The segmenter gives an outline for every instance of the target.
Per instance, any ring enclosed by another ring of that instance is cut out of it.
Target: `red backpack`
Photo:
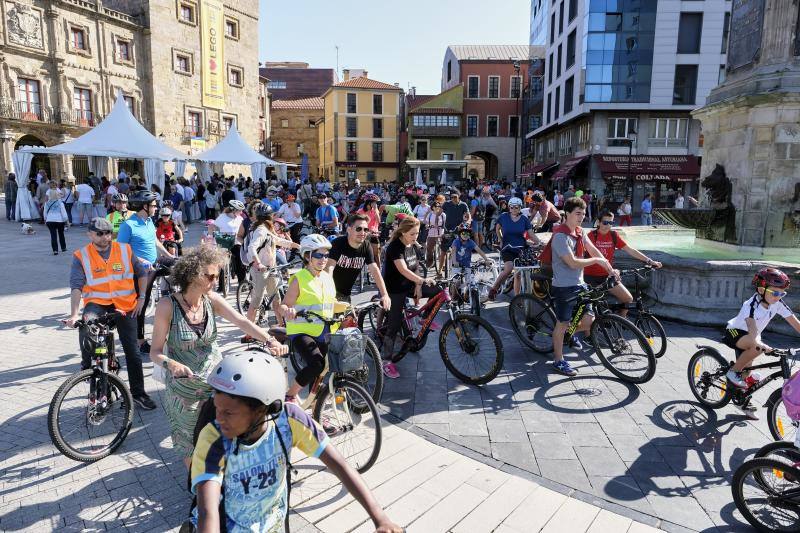
[[[539,257],[540,264],[551,266],[552,264],[552,243],[553,239],[557,233],[563,233],[574,239],[577,239],[575,254],[574,254],[576,258],[583,258],[584,254],[584,249],[582,228],[580,227],[576,228],[576,235],[573,236],[566,224],[561,224],[554,226],[551,237],[551,238],[543,249]]]

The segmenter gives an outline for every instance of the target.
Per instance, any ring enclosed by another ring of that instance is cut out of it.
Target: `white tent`
[[[280,167],[280,164],[264,156],[251,148],[243,139],[234,124],[226,135],[217,145],[192,157],[200,163],[221,165],[227,163],[233,164],[250,165],[253,179],[257,180],[263,177],[267,166]]]

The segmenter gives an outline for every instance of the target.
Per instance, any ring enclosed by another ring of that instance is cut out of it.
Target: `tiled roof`
[[[359,88],[370,89],[401,90],[399,87],[364,77],[357,77],[332,85],[335,87],[340,87]]]
[[[434,115],[451,114],[456,114],[460,115],[462,112],[452,108],[436,107],[427,108],[423,106],[412,109],[408,112],[411,114],[430,114]]]
[[[413,95],[415,96],[407,95],[407,102],[409,109],[422,105],[426,102],[439,95]]]
[[[311,97],[313,98],[308,98],[285,100],[273,100],[270,106],[274,109],[324,109],[324,102],[322,98],[318,97]]]
[[[448,47],[454,54],[458,60],[528,60],[531,55],[530,45],[452,45]]]

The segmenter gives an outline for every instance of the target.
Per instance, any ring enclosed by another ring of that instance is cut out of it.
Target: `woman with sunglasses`
[[[327,318],[332,318],[336,301],[336,289],[332,276],[325,270],[332,246],[328,238],[320,234],[310,234],[302,238],[299,247],[299,254],[305,266],[291,277],[283,303],[280,307],[281,313],[286,322],[286,332],[290,339],[294,350],[306,363],[306,367],[299,371],[286,394],[286,402],[297,402],[297,396],[301,389],[311,384],[324,370],[329,335],[337,330],[337,326],[328,327],[324,322],[312,316],[304,317],[296,317],[299,311],[311,311]]]
[[[181,454],[188,468],[193,450],[193,433],[202,403],[211,396],[211,389],[206,382],[208,372],[222,359],[218,345],[216,316],[220,316],[254,338],[269,344],[269,348],[274,355],[286,354],[288,350],[267,333],[233,309],[224,298],[215,291],[221,266],[228,260],[228,252],[216,247],[198,246],[186,250],[173,267],[171,281],[181,291],[160,300],[156,309],[150,358],[153,364],[163,368],[166,383],[164,406],[169,421],[174,448]],[[166,344],[169,356],[165,354]]]
[[[498,278],[489,292],[489,299],[494,300],[497,294],[498,289],[513,271],[514,260],[518,258],[523,247],[527,244],[532,246],[538,243],[527,240],[526,235],[532,228],[530,220],[522,214],[523,200],[517,197],[512,197],[508,202],[509,212],[503,213],[498,217],[495,228],[498,239],[501,243],[501,259],[504,263],[504,267]]]

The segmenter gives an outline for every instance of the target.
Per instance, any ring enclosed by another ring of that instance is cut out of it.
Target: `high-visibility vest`
[[[82,264],[86,278],[86,283],[82,290],[84,304],[92,302],[102,305],[113,305],[116,309],[126,312],[132,311],[136,306],[136,294],[134,282],[134,270],[132,262],[132,253],[130,245],[112,241],[110,254],[108,260],[103,260],[91,243],[76,251],[74,255]]]
[[[133,211],[128,210],[124,217],[119,211],[115,211],[107,216],[107,218],[113,227],[113,236],[116,238],[122,223],[133,215]]]
[[[336,290],[332,276],[324,271],[318,276],[314,276],[308,269],[303,268],[292,277],[297,280],[299,288],[299,294],[294,306],[297,311],[312,311],[326,318],[332,318],[336,299]],[[325,329],[324,323],[312,315],[310,323],[305,317],[298,317],[286,323],[287,335],[306,334],[312,337],[319,337]],[[335,325],[330,328],[331,333],[337,330],[339,325]]]

